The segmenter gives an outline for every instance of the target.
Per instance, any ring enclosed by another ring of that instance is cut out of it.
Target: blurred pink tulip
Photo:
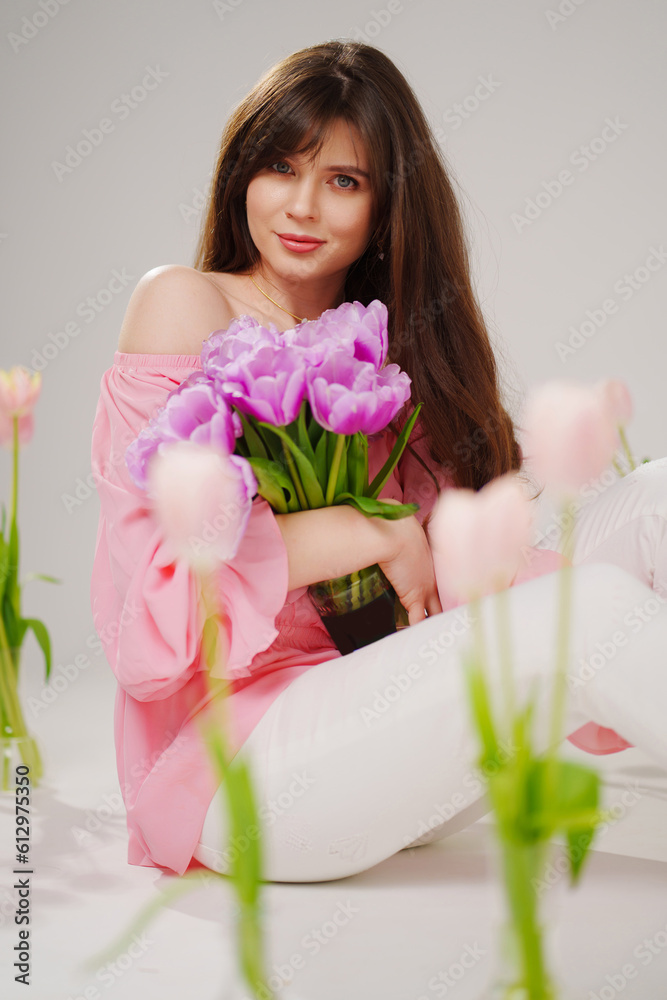
[[[602,395],[614,418],[616,424],[624,426],[629,423],[633,415],[633,402],[628,388],[625,382],[619,379],[607,379],[597,383],[596,387]]]
[[[553,380],[529,392],[523,420],[525,435],[523,450],[525,460],[540,483],[561,493],[575,493],[588,481],[597,477],[608,467],[619,444],[615,418],[606,395],[599,388],[570,381]]]
[[[18,442],[20,446],[27,444],[32,439],[34,427],[33,415],[31,413],[18,417]],[[5,447],[12,449],[13,445],[13,419],[0,412],[0,444]]]
[[[150,461],[147,478],[150,493],[154,499],[156,510],[167,537],[177,555],[186,559],[194,569],[206,572],[214,569],[218,562],[230,560],[236,553],[245,530],[257,484],[247,459],[223,454],[219,449],[189,441],[162,443]]]
[[[24,366],[14,366],[8,371],[0,369],[0,444],[11,448],[13,444],[13,417],[18,417],[18,438],[20,446],[26,444],[31,440],[34,426],[32,411],[41,390],[41,372],[32,373]]]
[[[513,473],[509,473],[493,480],[477,492],[469,489],[455,489],[444,491],[436,503],[429,527],[429,535],[438,590],[443,595],[452,595],[464,601],[509,587],[522,564],[524,548],[530,545],[533,524],[531,504]]]

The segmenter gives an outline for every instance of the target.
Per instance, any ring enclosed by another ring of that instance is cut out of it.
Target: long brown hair
[[[345,299],[367,305],[375,298],[387,304],[389,323],[388,362],[397,362],[412,380],[412,400],[391,425],[397,433],[418,401],[424,402],[410,442],[424,433],[432,459],[460,486],[477,490],[502,473],[520,469],[522,458],[513,423],[501,400],[496,360],[471,281],[465,231],[447,163],[413,90],[392,61],[381,50],[361,42],[332,40],[294,52],[268,70],[234,110],[223,132],[208,209],[202,225],[194,266],[200,271],[237,272],[255,268],[261,257],[249,234],[245,209],[246,189],[254,174],[283,156],[301,152],[316,157],[332,122],[341,118],[359,130],[368,157],[376,229],[362,255],[350,266],[345,283]]]

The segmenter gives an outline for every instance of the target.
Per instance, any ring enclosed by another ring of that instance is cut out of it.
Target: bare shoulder
[[[204,340],[215,330],[227,328],[233,316],[224,288],[206,274],[186,265],[161,265],[145,273],[139,280],[131,296],[120,331],[117,351],[141,354],[199,354]]]

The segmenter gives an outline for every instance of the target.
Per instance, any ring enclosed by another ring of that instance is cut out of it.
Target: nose
[[[319,214],[315,177],[302,177],[290,186],[290,192],[286,206],[286,214],[290,217],[297,219],[317,219]]]

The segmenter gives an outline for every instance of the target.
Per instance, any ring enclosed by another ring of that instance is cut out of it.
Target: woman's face
[[[258,171],[247,187],[247,216],[250,235],[262,257],[262,268],[271,270],[286,279],[336,278],[341,284],[350,265],[361,256],[371,235],[373,210],[368,161],[359,134],[341,119],[331,129],[316,159],[307,164],[304,156],[288,156]],[[279,233],[311,237],[322,241],[313,249],[299,252],[282,241]]]

